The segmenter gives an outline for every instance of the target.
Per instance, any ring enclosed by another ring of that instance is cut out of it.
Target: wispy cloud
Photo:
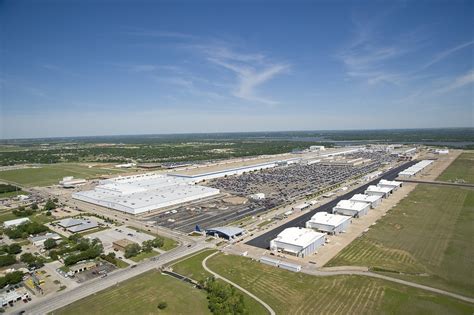
[[[465,48],[474,44],[474,40],[473,40],[466,42],[449,49],[446,50],[435,55],[432,59],[422,66],[420,70],[423,70],[430,67],[435,64],[445,59],[454,53]]]
[[[125,34],[134,36],[147,37],[159,37],[164,38],[183,39],[187,40],[192,39],[196,39],[197,37],[193,35],[188,34],[179,32],[168,31],[164,30],[150,30],[135,28],[133,28],[129,30],[124,32]]]
[[[474,70],[470,70],[470,71],[464,74],[457,77],[449,84],[443,88],[442,88],[437,92],[440,93],[446,93],[463,87],[467,85],[472,84],[474,83]]]

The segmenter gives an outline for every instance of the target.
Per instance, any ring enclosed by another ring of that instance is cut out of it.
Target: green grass
[[[121,268],[125,268],[129,266],[130,265],[126,262],[120,259],[117,259],[116,262],[116,267]]]
[[[152,250],[153,251],[147,252],[141,252],[137,255],[133,257],[130,257],[129,259],[135,262],[139,262],[145,259],[160,255],[157,252]]]
[[[3,171],[0,172],[0,180],[4,180],[11,183],[26,187],[41,186],[46,186],[56,184],[66,176],[73,176],[77,178],[84,178],[88,179],[92,178],[96,178],[102,175],[122,173],[124,170],[103,169],[96,167],[89,168],[85,165],[70,163],[57,164],[45,165],[39,168],[29,168],[13,170]]]
[[[462,180],[468,183],[474,184],[474,153],[470,152],[471,153],[462,153],[438,178],[438,180],[443,181],[455,181]]]
[[[21,191],[15,191],[0,193],[0,199],[4,198],[8,198],[15,197],[19,195],[28,195],[30,194],[26,192],[19,190]]]
[[[159,237],[163,239],[164,241],[164,245],[160,248],[159,249],[166,251],[168,251],[178,246],[178,242],[170,238],[165,237],[161,235],[148,231],[138,228],[132,226],[128,226],[126,227],[134,230],[138,232],[144,233],[155,237]]]
[[[184,260],[182,260],[172,265],[173,271],[197,281],[201,281],[212,275],[205,271],[202,267],[202,260],[206,257],[216,251],[214,250],[205,250]],[[250,310],[250,314],[268,314],[265,308],[259,303],[248,295],[243,293],[246,307]]]
[[[210,314],[205,292],[197,289],[186,283],[178,280],[169,276],[162,275],[157,271],[151,271],[140,275],[125,282],[80,300],[56,311],[52,314],[72,315],[83,314],[197,314]],[[168,304],[167,308],[163,310],[158,310],[157,305],[163,301]]]
[[[474,189],[426,185],[418,185],[410,195],[404,199],[364,235],[355,240],[328,263],[328,266],[355,265],[372,267],[401,272],[405,275],[390,274],[409,280],[470,296],[474,296],[473,265],[474,267],[474,247],[472,243],[474,232]]]
[[[262,264],[244,257],[219,254],[208,260],[208,267],[214,271],[245,288],[260,298],[272,307],[279,314],[421,314],[471,314],[474,310],[474,305],[425,291],[382,280],[359,276],[342,276],[318,277],[300,273],[295,273]]]
[[[20,217],[18,217],[11,212],[7,212],[5,213],[0,214],[0,223],[2,223],[6,221],[17,219]]]

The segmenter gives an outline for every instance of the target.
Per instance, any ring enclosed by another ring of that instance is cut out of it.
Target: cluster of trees
[[[209,277],[201,284],[203,288],[207,291],[209,307],[210,311],[214,314],[232,314],[237,315],[250,314],[244,302],[244,298],[242,294],[236,290],[233,286],[220,281],[216,281],[214,277]]]
[[[21,246],[21,245],[17,243],[13,243],[9,245],[4,245],[0,246],[0,255],[5,254],[18,254],[22,251]]]
[[[104,254],[100,255],[101,259],[105,260],[117,266],[118,262],[117,257],[116,259],[116,254],[114,252],[110,252],[110,253],[106,255]]]
[[[56,198],[52,199],[48,199],[43,208],[43,210],[48,211],[52,210],[56,208],[57,208],[57,206],[56,202],[58,202],[58,199]]]
[[[135,243],[136,244],[130,244],[125,247],[125,251],[124,256],[126,258],[128,258],[136,256],[140,253],[142,249],[141,246]]]
[[[73,265],[78,262],[83,260],[94,259],[102,254],[103,250],[103,246],[99,239],[94,239],[91,241],[88,239],[81,239],[79,243],[75,246],[75,250],[79,250],[80,252],[76,254],[69,255],[64,259],[64,263],[67,267]]]
[[[17,262],[16,259],[15,255],[11,254],[7,254],[5,255],[0,255],[0,267],[9,266],[14,264]]]
[[[16,284],[22,281],[24,273],[20,271],[13,271],[15,272],[7,273],[4,277],[0,277],[0,288],[2,288],[9,284],[11,285]]]
[[[137,244],[131,244],[126,246],[124,256],[126,258],[128,258],[136,256],[141,252],[150,252],[155,248],[159,248],[163,246],[164,244],[164,240],[159,237],[154,238],[156,239],[144,241],[141,246]]]
[[[24,206],[17,207],[19,208],[12,211],[12,212],[15,216],[20,217],[27,217],[32,215],[38,211],[39,207],[37,203],[33,203],[29,208],[25,208]],[[49,210],[55,209],[57,206],[54,200],[48,199],[48,200],[43,208],[44,211],[48,211],[47,214],[50,214]]]
[[[22,190],[20,188],[13,185],[5,184],[0,184],[0,194],[10,192],[18,191]]]
[[[45,260],[44,258],[38,255],[39,256],[36,256],[30,253],[23,253],[20,257],[20,261],[28,265],[28,268],[31,268],[38,269],[44,266]]]
[[[6,229],[5,229],[4,233],[11,239],[26,238],[30,235],[33,235],[49,231],[49,230],[45,225],[35,222],[27,222],[14,227]]]

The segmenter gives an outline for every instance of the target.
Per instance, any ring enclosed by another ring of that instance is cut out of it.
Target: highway
[[[97,278],[89,281],[75,288],[65,290],[53,295],[42,297],[34,298],[33,301],[25,305],[21,308],[15,308],[13,313],[17,313],[23,311],[27,314],[46,314],[52,312],[57,309],[117,284],[147,271],[161,267],[170,262],[199,251],[203,249],[213,247],[212,243],[202,241],[187,245],[183,245],[159,256],[157,260],[149,260],[143,263],[137,265],[133,268],[130,267],[110,273],[106,278]]]
[[[332,208],[341,200],[350,199],[354,194],[363,193],[369,185],[376,185],[380,180],[382,178],[389,180],[393,180],[397,177],[399,172],[416,163],[416,161],[410,161],[386,172],[380,177],[341,196],[328,203],[323,205],[273,229],[246,242],[246,244],[265,249],[269,248],[270,241],[276,237],[281,232],[285,229],[291,227],[304,227],[306,222],[317,212],[332,212]]]

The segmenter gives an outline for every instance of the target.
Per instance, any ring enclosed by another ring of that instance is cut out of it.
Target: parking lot
[[[105,230],[93,233],[86,236],[91,239],[96,238],[100,239],[103,245],[105,253],[114,252],[112,245],[113,242],[123,239],[127,239],[133,242],[137,243],[141,245],[143,241],[150,240],[154,239],[154,237],[148,234],[141,232],[136,231],[127,227],[125,225]]]

